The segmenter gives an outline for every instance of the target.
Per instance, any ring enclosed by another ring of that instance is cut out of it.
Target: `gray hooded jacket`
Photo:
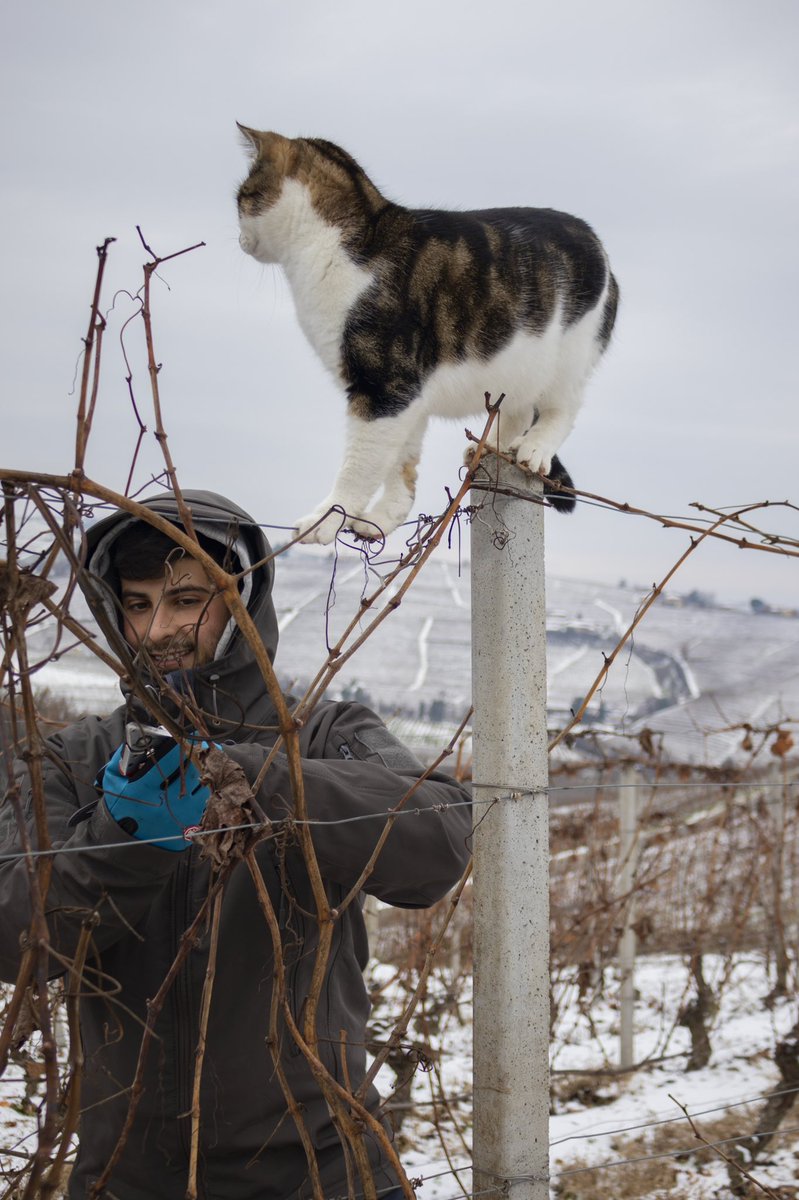
[[[68,1195],[83,1199],[109,1159],[125,1119],[147,1009],[178,951],[180,940],[209,891],[210,869],[196,846],[180,854],[133,840],[111,817],[95,786],[97,774],[123,740],[126,705],[105,718],[88,717],[48,739],[44,773],[50,844],[76,853],[54,854],[47,910],[53,948],[62,961],[73,954],[87,913],[99,913],[82,990],[81,1015],[85,1060],[79,1152]],[[267,1040],[273,968],[271,939],[246,866],[239,863],[227,882],[222,907],[217,964],[202,1082],[199,1186],[204,1200],[280,1200],[311,1195],[306,1157],[278,1081]],[[305,792],[310,819],[370,818],[312,826],[313,841],[331,906],[335,908],[358,877],[384,825],[380,817],[399,802],[422,768],[369,709],[350,703],[321,703],[300,733]],[[147,1059],[143,1096],[121,1160],[105,1194],[118,1200],[177,1200],[185,1194],[189,1159],[191,1094],[202,988],[208,961],[208,933],[204,930],[170,991]],[[396,906],[415,907],[433,904],[458,880],[468,859],[471,818],[464,791],[444,775],[434,773],[413,794],[412,807],[422,815],[397,819],[365,890]],[[276,737],[276,715],[246,642],[234,629],[218,659],[192,672],[193,693],[205,711],[211,734],[254,782]],[[369,953],[360,907],[351,905],[337,920],[318,1015],[319,1054],[335,1078],[344,1083],[343,1042],[348,1076],[354,1089],[365,1076],[365,1031],[369,1005],[362,974]],[[284,938],[288,993],[296,1017],[301,1015],[318,941],[314,901],[301,852],[289,846],[279,862],[272,841],[264,841],[256,853]],[[306,1061],[284,1031],[280,1060],[315,1147],[326,1197],[347,1196],[346,1173],[340,1140]],[[29,885],[14,816],[8,803],[0,809],[0,977],[12,981],[20,965],[20,938],[30,926]],[[213,492],[188,492],[185,497],[202,529],[234,543],[252,565],[270,554],[265,537],[244,511]],[[277,648],[277,623],[271,595],[272,563],[253,572],[248,607],[271,657]],[[284,817],[291,793],[286,758],[279,752],[257,795],[270,817]],[[89,531],[89,568],[105,578],[109,542],[131,519],[116,512]],[[378,1193],[397,1184],[375,1139],[366,1139]],[[177,508],[171,494],[147,502],[155,510],[176,521]],[[18,767],[35,846],[29,783],[22,763]],[[366,1102],[375,1111],[380,1099],[372,1088]]]

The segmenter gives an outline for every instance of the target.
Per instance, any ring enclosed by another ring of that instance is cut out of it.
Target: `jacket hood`
[[[192,706],[200,708],[212,736],[248,740],[247,729],[274,722],[275,714],[260,671],[247,644],[233,620],[222,635],[214,661],[197,668],[170,674],[168,683],[191,698]],[[278,625],[272,597],[274,569],[271,544],[252,517],[231,500],[211,491],[189,490],[182,493],[197,531],[236,552],[245,572],[240,591],[270,658],[274,659],[278,642]],[[119,535],[139,521],[123,510],[117,510],[90,527],[87,534],[86,571],[81,573],[81,586],[92,609],[103,614],[112,627],[118,627],[120,612],[115,574],[112,569],[112,548]],[[165,492],[140,502],[147,508],[182,528],[174,493]],[[137,664],[148,686],[158,686],[149,676],[144,664]]]

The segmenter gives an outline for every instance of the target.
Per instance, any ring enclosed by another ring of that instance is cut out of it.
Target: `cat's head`
[[[250,170],[239,189],[237,196],[242,250],[263,262],[282,262],[292,237],[302,225],[303,208],[308,207],[327,224],[337,226],[345,240],[355,246],[372,214],[387,203],[354,159],[335,144],[319,139],[285,137],[277,133],[260,131],[238,124],[251,161]]]

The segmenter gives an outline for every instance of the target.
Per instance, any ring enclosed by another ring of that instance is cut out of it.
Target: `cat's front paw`
[[[384,540],[391,533],[404,521],[408,514],[410,507],[407,497],[397,500],[379,503],[358,519],[353,520],[347,524],[358,536],[367,540],[376,541]]]
[[[509,452],[514,456],[517,464],[521,469],[533,474],[538,473],[549,476],[552,459],[556,447],[548,447],[535,438],[528,435],[523,435],[513,440],[508,447]]]
[[[477,442],[469,441],[466,446],[463,455],[463,463],[467,469],[472,469],[478,448]],[[494,442],[487,442],[484,446],[481,455],[481,460],[492,454],[510,453],[510,451],[505,451],[503,447],[498,448]]]
[[[360,518],[348,520],[347,527],[359,538],[365,541],[374,542],[384,541],[389,529],[385,529],[379,520],[372,519],[371,515]]]
[[[351,524],[342,507],[325,504],[296,522],[297,535],[300,541],[306,544],[318,544],[327,545],[333,543],[343,528]]]

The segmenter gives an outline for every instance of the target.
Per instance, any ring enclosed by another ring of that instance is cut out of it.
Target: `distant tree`
[[[766,614],[771,612],[771,606],[758,597],[753,597],[750,601],[750,608],[754,614]]]
[[[446,701],[442,698],[438,698],[431,702],[429,710],[429,718],[432,723],[442,723],[446,718]]]

